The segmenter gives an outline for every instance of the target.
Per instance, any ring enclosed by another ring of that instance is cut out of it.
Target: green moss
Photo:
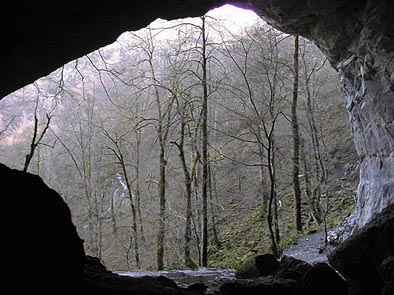
[[[259,254],[270,253],[270,238],[266,220],[260,208],[249,212],[248,214],[240,215],[238,210],[233,209],[224,217],[222,226],[219,230],[219,238],[222,244],[220,249],[211,249],[209,255],[210,267],[241,269],[242,262],[251,257]],[[293,223],[292,194],[289,194],[281,197],[283,205],[279,212],[279,219],[281,239],[280,248],[283,249],[287,247],[302,236],[314,232],[324,230],[324,224],[320,225],[312,225],[308,227],[304,226],[304,232],[300,233],[295,230]],[[330,198],[326,219],[328,228],[334,227],[353,211],[355,206],[354,198],[345,190],[338,192]],[[307,219],[307,212],[304,212],[303,219]]]

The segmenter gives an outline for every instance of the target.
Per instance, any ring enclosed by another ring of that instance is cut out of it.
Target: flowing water
[[[119,276],[120,275],[128,276],[137,278],[147,276],[164,276],[169,278],[175,281],[179,286],[184,287],[190,286],[191,284],[198,283],[202,283],[207,286],[210,290],[214,289],[224,281],[229,280],[234,280],[235,278],[236,271],[232,269],[221,269],[205,268],[201,268],[197,270],[180,270],[158,271],[142,271],[122,272],[118,272]]]

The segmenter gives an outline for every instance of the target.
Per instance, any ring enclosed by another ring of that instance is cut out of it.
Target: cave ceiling
[[[94,3],[86,1],[21,1],[9,2],[2,12],[1,22],[3,28],[0,78],[2,82],[0,89],[0,98],[46,75],[66,63],[115,41],[122,32],[141,29],[157,18],[170,19],[202,15],[211,9],[227,3],[254,10],[277,28],[290,33],[298,33],[315,41],[334,63],[340,59],[340,55],[349,51],[351,36],[360,32],[362,28],[361,20],[365,15],[365,7],[372,6],[369,10],[373,12],[373,2],[379,2],[379,6],[393,6],[390,1],[326,0],[303,1],[299,0],[242,0],[234,1],[212,0],[170,0],[98,1]],[[386,8],[388,14],[393,10]]]

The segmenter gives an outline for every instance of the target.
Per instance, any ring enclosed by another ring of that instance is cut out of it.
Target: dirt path
[[[329,246],[328,249],[325,249],[324,244],[324,231],[319,232],[301,237],[295,242],[290,246],[284,250],[283,254],[285,255],[292,256],[299,259],[312,263],[321,262],[327,262],[327,256],[334,246]]]

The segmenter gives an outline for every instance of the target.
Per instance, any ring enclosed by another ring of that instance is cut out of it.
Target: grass
[[[270,239],[266,221],[260,207],[245,214],[240,214],[235,210],[230,210],[222,219],[219,234],[219,238],[222,244],[220,248],[211,249],[209,255],[210,266],[218,268],[231,268],[238,269],[242,266],[243,261],[252,256],[270,252]],[[313,232],[324,230],[324,224],[318,225],[314,224],[309,226],[304,225],[303,233],[297,232],[294,227],[293,217],[292,196],[289,195],[281,198],[283,204],[279,211],[279,222],[281,234],[281,239],[280,248],[284,249],[300,237]],[[326,220],[328,229],[337,225],[353,211],[355,206],[355,200],[347,190],[336,192],[329,200],[328,212]],[[307,212],[304,212],[303,217],[304,223],[307,219]]]

